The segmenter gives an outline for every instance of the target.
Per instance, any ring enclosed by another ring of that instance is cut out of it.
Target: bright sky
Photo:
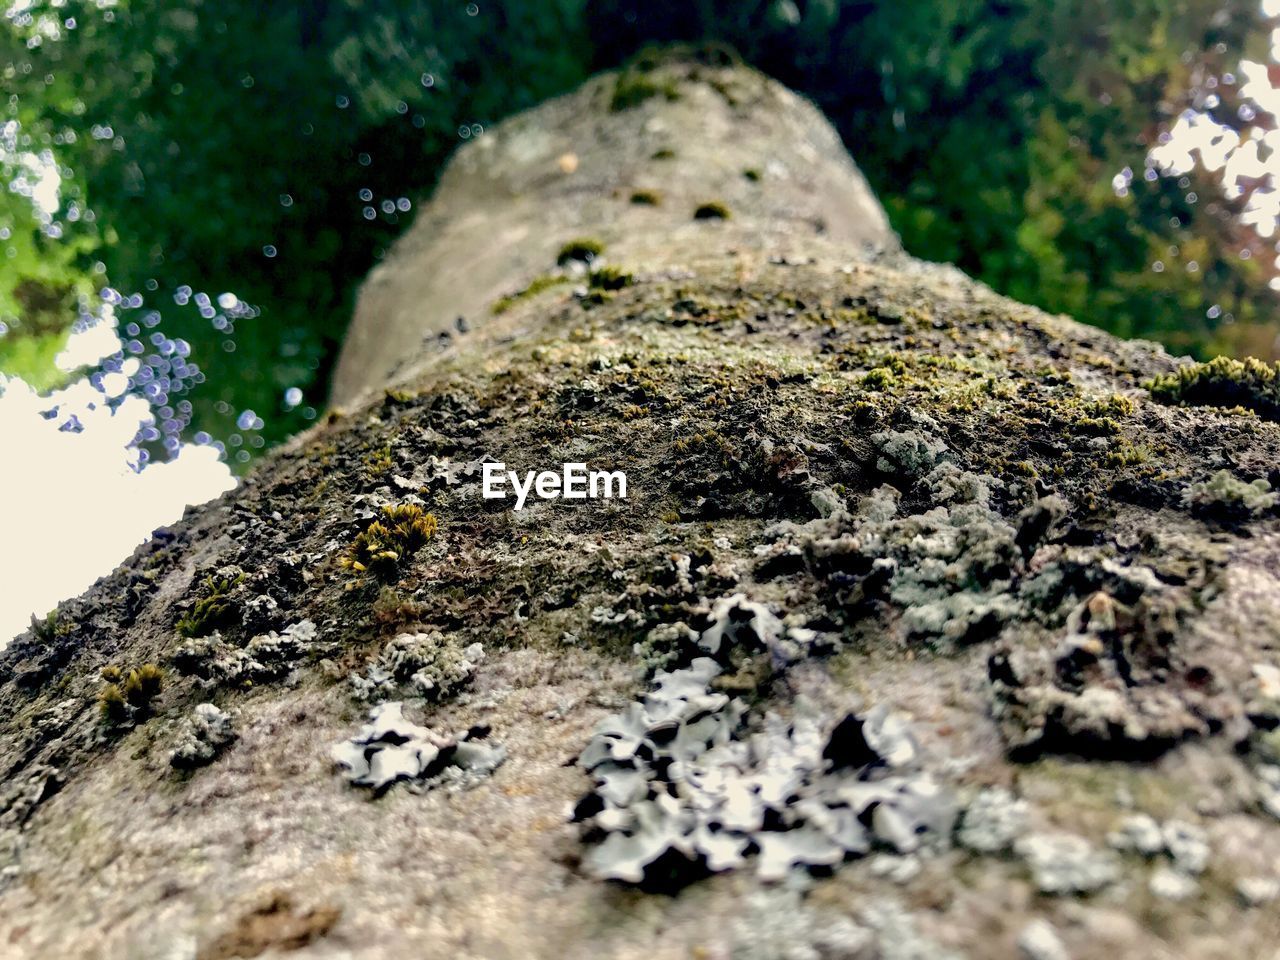
[[[31,615],[43,616],[65,598],[79,594],[130,554],[155,528],[178,520],[186,505],[206,501],[235,486],[231,473],[212,446],[185,445],[174,460],[137,470],[137,453],[128,447],[142,424],[152,420],[151,405],[137,396],[128,397],[113,411],[85,377],[41,398],[22,381],[0,375],[0,443],[5,454],[0,462],[0,523],[4,547],[0,551],[0,648],[27,626]],[[73,334],[58,364],[71,370],[121,349],[113,323],[108,319],[85,331]],[[127,378],[121,376],[114,395],[122,394]],[[57,415],[49,419],[44,415],[56,406]]]

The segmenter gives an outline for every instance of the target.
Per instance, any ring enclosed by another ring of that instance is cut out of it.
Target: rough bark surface
[[[1280,521],[1266,479],[1277,481],[1273,387],[1264,370],[1223,366],[1196,375],[1160,350],[1007,301],[956,272],[900,254],[863,182],[813,109],[750,70],[691,58],[632,68],[498,127],[459,155],[421,221],[368,284],[336,388],[347,408],[269,457],[239,489],[189,515],[0,655],[0,956],[220,958],[242,956],[528,958],[1270,957],[1280,931],[1274,904],[1280,860]],[[630,821],[641,801],[596,817],[606,767],[578,757],[640,697],[655,710],[677,671],[705,666],[701,716],[640,731],[635,766],[711,718],[752,756],[731,769],[713,752],[647,773],[682,818],[689,777],[791,769],[798,803],[771,810],[723,863],[664,821],[652,830]],[[628,474],[626,500],[482,500],[479,463],[487,456],[522,471],[579,461]],[[403,704],[397,757],[406,776],[378,791],[349,783],[330,750],[356,736],[378,700]],[[867,847],[834,859],[821,834],[848,808]],[[929,796],[915,806],[843,799],[888,782]],[[602,245],[590,267],[557,253],[576,238]],[[694,218],[695,207],[715,202],[731,216]]]

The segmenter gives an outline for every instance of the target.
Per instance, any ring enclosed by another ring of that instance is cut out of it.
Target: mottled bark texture
[[[240,488],[167,529],[0,658],[0,955],[19,957],[216,957],[249,956],[519,958],[1271,957],[1280,930],[1273,905],[1280,854],[1280,572],[1272,382],[1262,367],[1185,367],[1160,350],[1003,299],[958,273],[901,254],[864,182],[814,109],[748,69],[689,55],[598,77],[574,94],[502,124],[459,152],[418,222],[367,283],[335,388],[340,410],[266,459]],[[522,471],[576,461],[628,473],[627,500],[499,502],[480,498],[479,462],[487,456]],[[754,826],[739,835],[692,802],[764,771],[783,801],[741,794]],[[714,728],[725,743],[677,764],[663,759]],[[628,705],[650,691],[642,711],[690,710],[649,730]],[[835,828],[866,848],[830,856]]]

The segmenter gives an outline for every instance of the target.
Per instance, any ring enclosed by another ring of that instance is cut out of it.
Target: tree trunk
[[[1280,538],[1270,489],[1279,434],[1274,384],[1262,367],[1184,368],[1161,351],[1005,300],[956,272],[903,255],[868,188],[814,108],[749,69],[690,55],[634,66],[498,126],[458,152],[433,199],[365,287],[335,381],[335,413],[266,459],[241,488],[190,514],[1,655],[0,956],[229,958],[303,949],[318,957],[727,958],[1266,956],[1280,933],[1273,897],[1280,858]],[[575,464],[626,475],[626,497],[526,498],[485,499],[486,459],[523,474]]]

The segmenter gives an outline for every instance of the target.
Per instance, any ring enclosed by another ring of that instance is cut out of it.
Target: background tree
[[[1273,242],[1241,220],[1252,197],[1272,190],[1269,174],[1228,196],[1217,170],[1155,175],[1147,157],[1186,109],[1201,111],[1257,143],[1274,121],[1241,93],[1240,58],[1266,59],[1267,24],[1256,2],[1211,0],[1044,3],[929,0],[904,15],[900,4],[849,0],[691,3],[625,0],[488,3],[322,0],[301,4],[46,1],[12,6],[0,35],[9,125],[0,160],[17,191],[0,196],[5,259],[0,259],[0,367],[47,385],[57,377],[49,365],[77,311],[92,310],[108,284],[127,298],[114,305],[123,325],[137,323],[136,347],[106,364],[154,355],[151,337],[189,344],[190,354],[163,390],[170,437],[202,430],[233,444],[242,458],[297,429],[324,406],[327,379],[360,280],[400,230],[454,147],[500,117],[578,83],[590,68],[614,65],[648,43],[684,39],[723,42],[821,104],[863,167],[908,248],[924,258],[954,262],[1002,292],[1120,333],[1160,338],[1178,351],[1274,354]],[[51,216],[29,209],[30,158],[46,152],[62,173],[63,208]],[[215,299],[226,291],[238,297],[230,314]],[[156,392],[156,375],[132,388]]]

